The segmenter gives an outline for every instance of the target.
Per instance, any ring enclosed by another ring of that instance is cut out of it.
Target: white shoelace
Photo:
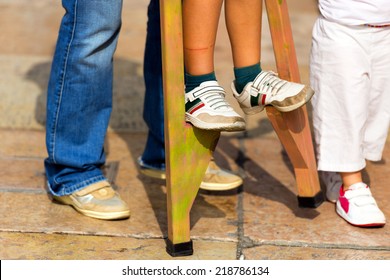
[[[288,82],[281,79],[276,75],[278,74],[271,71],[262,71],[259,75],[255,80],[253,84],[253,85],[259,92],[264,93],[271,94],[271,96],[276,96],[279,92]]]
[[[225,99],[225,93],[223,88],[219,86],[206,86],[198,91],[193,93],[194,98],[199,98],[203,96],[204,99],[208,106],[215,110],[228,109],[232,108],[231,107],[227,101]]]

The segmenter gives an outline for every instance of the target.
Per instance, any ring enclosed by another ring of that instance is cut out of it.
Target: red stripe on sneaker
[[[194,108],[189,112],[191,114],[203,107],[206,105],[203,103],[202,103],[200,104]]]
[[[263,106],[265,104],[266,94],[263,94],[262,96],[262,100],[261,101]]]
[[[339,200],[342,208],[344,209],[345,213],[348,213],[349,209],[349,202],[347,198],[345,196],[345,192],[343,188],[343,184],[340,189]]]
[[[339,200],[342,208],[344,209],[345,213],[348,213],[349,209],[349,202],[347,198],[343,197],[339,197]]]

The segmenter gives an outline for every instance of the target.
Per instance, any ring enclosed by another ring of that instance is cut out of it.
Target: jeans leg
[[[57,196],[70,194],[91,184],[105,179],[100,169],[105,161],[103,146],[112,106],[113,55],[116,47],[121,24],[121,18],[122,0],[62,0],[62,4],[66,12],[61,23],[48,86],[46,137],[46,142],[48,157],[45,161],[45,167],[50,191]]]
[[[144,104],[144,119],[149,129],[148,136],[144,152],[141,159],[148,165],[152,166],[159,169],[165,169],[164,123],[163,91],[162,76],[161,34],[160,31],[160,15],[159,0],[151,0],[148,9],[148,20],[144,62],[144,77],[146,90]]]

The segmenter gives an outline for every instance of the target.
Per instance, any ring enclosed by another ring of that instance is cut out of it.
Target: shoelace
[[[203,92],[201,94],[197,95],[197,98],[204,96],[205,101],[206,101],[208,106],[209,106],[215,110],[224,109],[229,109],[231,108],[229,104],[225,99],[225,93],[222,87],[218,86],[209,86],[202,89]]]
[[[260,74],[258,78],[262,78],[258,81],[254,83],[257,84],[256,88],[260,91],[258,92],[271,94],[271,96],[276,96],[279,92],[288,82],[281,79],[276,75],[278,74],[271,71],[265,71],[261,73]]]

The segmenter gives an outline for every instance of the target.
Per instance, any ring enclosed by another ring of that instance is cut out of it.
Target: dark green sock
[[[194,76],[187,73],[185,73],[185,91],[186,93],[189,92],[200,85],[202,83],[206,81],[216,81],[216,77],[214,72],[210,72],[212,73],[201,75],[196,75]]]
[[[245,67],[238,68],[234,68],[235,82],[235,86],[238,93],[241,93],[247,83],[253,81],[256,77],[262,70],[259,62],[257,64]]]

